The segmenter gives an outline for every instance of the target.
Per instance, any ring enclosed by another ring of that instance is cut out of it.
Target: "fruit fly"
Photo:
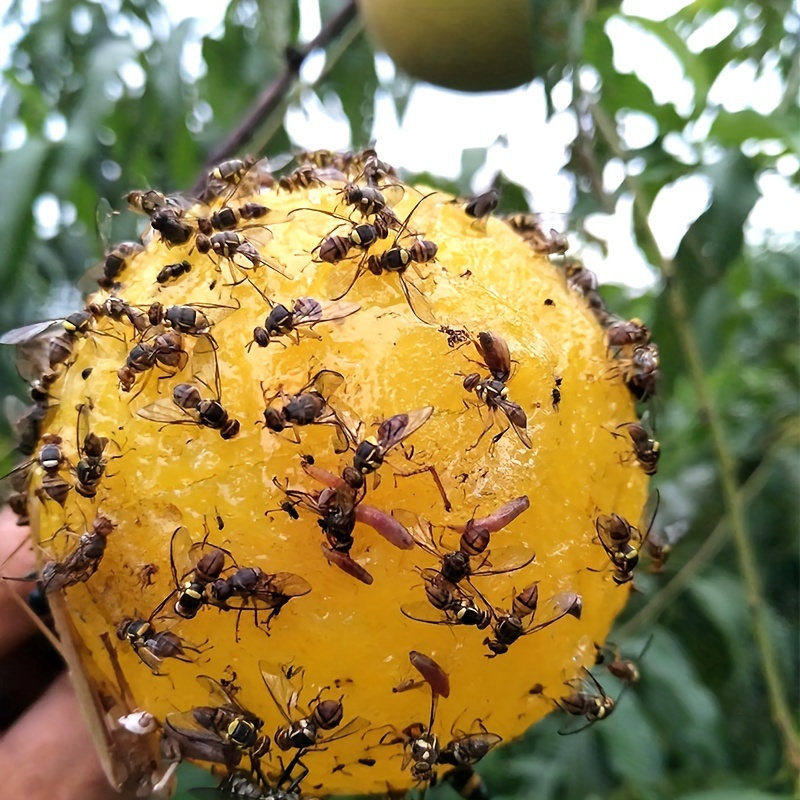
[[[633,580],[633,573],[639,562],[640,553],[648,538],[656,516],[661,495],[656,491],[655,500],[655,506],[647,529],[644,534],[637,528],[620,515],[616,514],[598,516],[595,521],[595,527],[600,543],[613,566],[612,580],[618,585],[623,585]]]
[[[442,548],[441,542],[437,544],[431,523],[416,514],[401,510],[395,510],[393,514],[411,533],[417,546],[439,560],[439,566],[437,570],[422,569],[423,578],[431,579],[436,572],[449,584],[456,585],[463,581],[469,581],[473,578],[510,573],[523,568],[533,562],[535,555],[527,546],[513,546],[496,548],[491,551],[487,551],[490,541],[490,533],[488,529],[473,525],[467,525],[459,540],[459,547],[456,551]],[[473,557],[481,561],[475,566],[472,561]]]
[[[531,213],[520,213],[505,218],[508,223],[516,233],[538,253],[545,255],[563,255],[569,249],[569,244],[565,235],[550,227],[549,233],[545,231],[539,215]]]
[[[116,628],[116,636],[121,641],[127,641],[141,661],[150,668],[154,675],[162,675],[161,668],[165,659],[172,658],[185,663],[192,663],[194,659],[190,657],[189,653],[199,654],[203,652],[203,648],[192,645],[171,631],[167,630],[157,631],[150,620],[126,617],[121,620]]]
[[[148,322],[152,326],[162,325],[183,334],[195,337],[204,336],[209,336],[212,327],[227,317],[240,307],[238,303],[234,306],[230,306],[214,304],[193,304],[175,305],[166,307],[154,302],[147,310]]]
[[[90,404],[83,403],[78,406],[78,411],[76,441],[78,446],[79,459],[75,467],[76,484],[75,489],[82,497],[93,498],[97,495],[97,488],[105,472],[107,461],[103,456],[109,440],[105,437],[100,437],[88,429],[88,420],[90,408]]]
[[[293,301],[291,310],[282,304],[272,305],[270,313],[266,318],[263,327],[255,327],[253,334],[253,340],[248,346],[248,350],[253,343],[265,348],[271,340],[294,333],[295,340],[299,345],[300,337],[299,328],[307,328],[309,333],[318,324],[342,319],[356,313],[360,308],[359,304],[348,302],[335,302],[319,301],[312,298],[302,297]]]
[[[412,236],[408,231],[408,221],[421,203],[436,193],[434,192],[422,197],[399,226],[392,245],[379,255],[373,254],[362,260],[356,271],[343,290],[334,299],[339,300],[347,294],[361,275],[368,271],[377,276],[387,272],[397,274],[403,295],[412,311],[420,320],[428,324],[436,324],[436,319],[428,299],[420,289],[406,278],[407,269],[414,263],[427,263],[434,260],[438,250],[436,243],[414,235],[408,247],[398,244],[402,235]],[[389,223],[383,223],[388,236]]]
[[[538,581],[524,589],[514,597],[511,610],[496,614],[492,628],[493,638],[487,637],[483,642],[491,652],[486,657],[491,658],[507,653],[510,646],[520,638],[539,631],[568,615],[580,620],[582,609],[582,597],[574,592],[557,593],[544,602],[543,613],[539,613],[538,592]]]
[[[200,675],[197,679],[201,686],[208,691],[214,705],[193,707],[191,711],[170,713],[166,716],[165,731],[177,732],[180,738],[205,746],[223,758],[210,759],[201,756],[202,760],[209,760],[236,766],[243,754],[250,758],[253,771],[260,777],[260,759],[269,752],[271,745],[269,737],[259,734],[264,722],[259,717],[242,707],[230,691],[208,676]]]
[[[595,644],[595,665],[604,667],[612,675],[627,684],[639,683],[641,676],[638,661],[642,659],[653,639],[653,635],[651,635],[643,648],[636,661],[622,658],[618,646],[607,643],[602,646]]]
[[[313,424],[334,426],[337,433],[337,442],[334,448],[337,453],[345,452],[349,446],[348,431],[333,408],[329,404],[329,399],[344,383],[344,377],[339,373],[325,369],[320,371],[294,395],[286,395],[281,391],[267,402],[267,406],[263,413],[265,427],[278,434],[291,425],[294,431],[294,441],[300,443],[297,427]],[[280,405],[274,405],[274,401],[280,397]]]
[[[145,373],[157,366],[170,377],[185,368],[188,361],[188,354],[184,348],[184,340],[182,334],[176,331],[167,331],[158,334],[149,340],[142,340],[133,347],[126,358],[125,364],[116,372],[122,390],[128,392],[133,388],[137,375]]]
[[[617,430],[625,428],[634,448],[634,464],[639,465],[645,474],[651,476],[657,473],[660,450],[659,442],[651,438],[646,429],[638,422],[624,423],[617,426]],[[622,434],[613,433],[616,438]]]
[[[660,378],[659,361],[659,351],[657,345],[651,343],[636,346],[630,358],[621,359],[623,377],[627,386],[637,400],[644,401],[655,395]]]
[[[449,582],[436,570],[427,570],[423,575],[427,600],[401,605],[401,613],[409,618],[422,623],[455,626],[462,625],[475,627],[479,630],[484,630],[492,623],[493,615],[484,599],[485,608],[480,608],[472,597],[459,587]]]
[[[98,514],[93,521],[91,530],[83,533],[80,537],[77,546],[61,561],[50,560],[41,569],[41,583],[46,594],[51,593],[88,580],[97,570],[106,548],[108,535],[117,527],[108,517]]]
[[[266,266],[285,277],[284,271],[279,267],[263,258],[253,241],[234,231],[214,233],[210,236],[203,234],[198,234],[195,240],[195,246],[200,253],[207,254],[213,253],[220,258],[226,259],[232,266],[241,271],[258,268],[262,266]],[[272,238],[272,234],[267,228],[262,228],[254,235],[260,245],[264,245]],[[236,256],[240,256],[248,262],[249,266],[243,265],[241,261],[235,261]],[[238,281],[234,281],[233,286],[248,279],[245,277]]]
[[[380,239],[386,239],[389,234],[389,223],[384,216],[377,216],[373,223],[362,223],[353,226],[345,236],[334,234],[327,235],[314,250],[311,255],[315,253],[320,261],[332,264],[336,264],[348,257],[351,250],[355,249],[363,251],[367,250]],[[321,212],[342,219],[345,223],[349,221],[330,212]],[[297,209],[301,210],[312,210],[310,209]]]
[[[291,192],[298,191],[316,186],[324,186],[324,182],[317,176],[315,167],[308,165],[304,165],[299,167],[289,174],[281,177],[278,181],[278,185],[280,189],[286,192]]]
[[[129,266],[131,260],[144,251],[143,245],[137,242],[122,242],[114,247],[105,254],[102,264],[102,275],[97,281],[100,288],[110,289],[114,286],[120,273]]]
[[[400,444],[427,422],[434,410],[431,405],[408,413],[397,414],[381,422],[375,437],[369,437],[357,445],[353,461],[353,467],[357,473],[363,476],[377,471],[383,463],[388,451]]]
[[[584,670],[585,674],[585,679],[575,679],[565,684],[576,691],[554,702],[559,709],[574,717],[583,717],[587,722],[575,729],[558,732],[562,735],[568,735],[580,732],[597,722],[610,716],[616,707],[617,702],[607,695],[597,680],[588,670]]]
[[[299,693],[292,684],[284,670],[277,666],[261,660],[259,666],[264,682],[271,697],[287,724],[278,728],[273,738],[276,746],[283,751],[295,749],[303,751],[313,747],[334,742],[363,730],[369,726],[369,721],[359,716],[342,725],[344,710],[341,700],[323,700],[315,699],[305,713],[300,710],[297,703]]]
[[[198,338],[193,351],[192,358],[194,377],[197,382],[212,392],[212,398],[203,397],[201,389],[191,383],[181,383],[174,387],[171,399],[163,398],[139,410],[138,415],[147,420],[166,424],[188,424],[217,430],[223,439],[231,439],[239,433],[240,422],[230,416],[221,401],[221,386],[218,363],[216,356],[216,344],[210,336],[205,335]]]
[[[187,527],[181,526],[174,530],[170,542],[170,564],[174,588],[156,608],[150,616],[150,620],[154,619],[174,596],[176,598],[173,608],[174,614],[185,619],[193,619],[202,606],[209,603],[209,585],[219,578],[225,566],[225,557],[228,551],[207,544],[208,534],[199,542],[193,542]]]
[[[34,468],[38,466],[44,472],[41,489],[42,493],[59,503],[63,505],[70,487],[68,483],[65,491],[58,487],[60,482],[65,484],[59,473],[61,469],[68,461],[62,450],[62,439],[59,435],[47,433],[42,436],[42,443],[35,457],[19,465],[1,478],[4,483],[7,479],[15,493],[22,493],[26,491]]]
[[[528,448],[533,447],[527,431],[527,416],[520,405],[508,399],[509,390],[506,384],[511,376],[511,360],[508,345],[499,334],[492,332],[481,332],[473,342],[486,367],[491,374],[492,378],[482,378],[477,372],[466,375],[463,380],[463,386],[468,391],[474,391],[481,402],[490,410],[490,421],[478,438],[468,449],[474,449],[485,435],[494,425],[494,417],[497,410],[502,411],[509,423],[514,429],[521,442]],[[508,431],[507,427],[491,439],[494,445]]]
[[[192,268],[191,262],[187,260],[166,265],[160,270],[156,277],[156,281],[162,286],[177,280],[184,275],[189,273]]]
[[[650,331],[639,318],[634,318],[630,320],[613,319],[605,328],[606,339],[609,347],[615,347],[619,348],[632,345],[646,345],[650,343],[651,337]]]
[[[257,567],[243,567],[224,578],[219,578],[208,586],[209,603],[223,610],[237,610],[236,639],[238,643],[238,623],[242,612],[249,609],[254,610],[256,626],[258,624],[258,610],[269,610],[270,614],[266,622],[267,629],[271,621],[291,599],[308,594],[311,590],[310,584],[301,576],[288,572],[266,573]]]
[[[468,734],[463,732],[451,731],[454,737],[441,750],[437,763],[448,765],[459,768],[473,766],[483,759],[488,752],[502,742],[502,737],[487,730],[479,720],[480,733]],[[461,795],[466,798],[470,795]]]
[[[405,752],[402,766],[404,770],[411,764],[411,775],[416,782],[430,782],[434,777],[434,769],[438,761],[441,750],[440,742],[433,730],[439,697],[448,697],[450,689],[449,678],[441,666],[428,656],[411,650],[409,657],[411,662],[431,689],[431,701],[429,721],[427,726],[422,722],[414,722],[399,732],[394,730],[381,737],[380,744],[403,744]],[[393,732],[394,738],[386,740]]]

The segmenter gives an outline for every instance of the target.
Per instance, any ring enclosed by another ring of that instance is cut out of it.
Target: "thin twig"
[[[787,701],[769,628],[761,581],[748,531],[742,495],[736,482],[736,466],[716,403],[711,391],[698,346],[692,334],[689,310],[681,283],[675,279],[675,263],[662,253],[649,222],[651,205],[637,179],[627,172],[623,182],[633,197],[633,207],[639,226],[666,280],[666,295],[682,351],[687,363],[701,413],[708,424],[716,457],[718,475],[729,519],[751,616],[751,625],[758,647],[773,719],[782,737],[787,759],[795,773],[800,773],[800,739]],[[590,108],[598,131],[605,139],[613,153],[626,164],[630,157],[621,143],[614,122],[594,103]]]
[[[327,21],[318,34],[305,46],[287,48],[284,71],[263,91],[231,132],[208,156],[204,176],[212,166],[239,153],[245,144],[251,140],[257,131],[282,105],[285,98],[296,82],[302,64],[311,52],[324,48],[343,33],[355,19],[357,14],[355,0],[348,0],[342,9]]]

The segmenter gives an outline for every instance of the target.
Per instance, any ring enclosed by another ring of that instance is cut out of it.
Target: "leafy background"
[[[748,219],[768,176],[779,174],[798,187],[800,50],[798,8],[783,0],[696,0],[662,21],[635,18],[611,3],[577,17],[567,48],[570,63],[545,76],[547,92],[564,79],[573,85],[572,109],[580,121],[567,170],[576,176],[573,226],[625,196],[634,198],[636,244],[659,277],[653,289],[635,298],[624,286],[607,285],[602,291],[614,310],[649,321],[661,350],[663,381],[654,409],[664,452],[656,482],[662,498],[658,527],[683,532],[663,575],[636,576],[640,589],[612,638],[634,657],[655,634],[641,662],[644,680],[626,694],[613,718],[577,736],[556,736],[562,722],[553,715],[519,741],[492,754],[480,767],[494,798],[757,800],[791,796],[796,788],[800,756],[797,729],[798,687],[798,294],[800,290],[799,238],[748,234]],[[210,150],[234,127],[259,93],[284,69],[284,49],[297,41],[300,16],[296,0],[231,1],[222,25],[204,34],[190,19],[171,27],[158,0],[76,3],[11,2],[3,24],[5,55],[0,97],[0,329],[65,312],[80,303],[74,282],[103,252],[95,221],[98,197],[119,198],[130,187],[186,188],[194,183]],[[303,87],[328,102],[337,96],[350,126],[352,147],[369,143],[378,81],[373,51],[356,21],[332,47],[317,85]],[[607,25],[610,19],[625,19],[660,39],[679,61],[695,92],[689,108],[656,102],[650,87],[634,74],[617,72]],[[660,253],[648,224],[650,206],[664,188],[687,176],[704,176],[712,185],[710,204],[686,231],[672,260]],[[781,104],[767,116],[748,109],[732,112],[708,103],[709,90],[725,68],[742,63],[778,75],[784,92]],[[631,110],[648,116],[658,128],[656,140],[641,149],[629,148],[618,136],[616,122]],[[292,151],[279,107],[247,147],[271,156]],[[730,33],[698,53],[685,46],[688,34],[722,11],[736,15]],[[427,181],[468,194],[472,177],[486,160],[486,151],[468,151],[457,182],[426,175]],[[402,74],[388,87],[401,119],[411,84]],[[2,353],[1,381],[23,396],[9,353]],[[526,199],[522,190],[503,178],[505,203],[521,211]],[[624,179],[611,186],[600,177],[609,163],[623,164]],[[342,8],[343,0],[323,0],[323,20]],[[588,71],[598,77],[590,93],[581,89],[578,77]],[[113,218],[115,240],[131,235],[123,218]],[[677,136],[686,146],[683,156],[664,143]],[[184,786],[203,781],[203,776],[186,772]],[[454,796],[448,787],[438,787],[430,797]],[[291,108],[299,102],[296,87],[286,99]],[[3,422],[0,439],[10,443],[9,427]],[[698,120],[706,122],[707,136],[697,136]]]

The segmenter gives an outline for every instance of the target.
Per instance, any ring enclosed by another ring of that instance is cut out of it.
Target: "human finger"
[[[35,632],[36,626],[31,614],[24,607],[26,595],[36,586],[34,581],[12,580],[16,578],[25,576],[35,571],[35,562],[32,548],[28,545],[29,535],[28,528],[15,525],[15,515],[8,509],[3,509],[0,513],[0,573],[5,579],[0,581],[0,658],[12,651],[23,641]]]

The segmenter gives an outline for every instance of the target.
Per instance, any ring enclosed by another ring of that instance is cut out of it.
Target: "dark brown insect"
[[[655,493],[655,506],[647,529],[643,535],[640,530],[618,514],[604,515],[598,516],[595,521],[595,526],[600,543],[613,566],[612,580],[618,585],[623,585],[633,580],[633,573],[639,562],[640,552],[646,543],[654,522],[660,500],[659,492]]]
[[[469,216],[477,220],[484,220],[490,216],[495,210],[499,204],[500,196],[496,189],[492,188],[485,192],[468,199],[464,204],[463,208],[465,213]]]
[[[463,581],[469,581],[473,578],[509,573],[523,568],[533,562],[535,554],[525,545],[496,548],[492,551],[487,550],[490,543],[490,530],[474,525],[467,525],[459,540],[459,548],[455,550],[448,550],[433,536],[433,527],[429,522],[418,515],[402,510],[394,510],[393,515],[411,532],[416,545],[439,560],[439,566],[436,570],[423,569],[421,573],[428,583],[435,578],[433,573],[437,573],[449,584],[456,585]],[[480,562],[475,565],[472,561],[473,557]]]
[[[259,717],[242,707],[230,691],[210,677],[201,675],[197,679],[201,686],[208,691],[215,705],[194,707],[190,712],[180,712],[167,714],[165,732],[178,732],[179,736],[207,747],[223,758],[205,759],[236,766],[243,754],[250,758],[253,771],[263,780],[260,769],[260,759],[269,752],[271,745],[269,737],[259,734],[264,722]]]
[[[35,467],[39,467],[43,472],[41,484],[37,492],[40,498],[49,498],[63,506],[72,487],[60,476],[60,471],[64,465],[68,464],[68,460],[62,451],[62,440],[60,436],[48,433],[43,435],[41,439],[41,445],[35,457],[17,466],[1,478],[3,482],[8,481],[14,491],[12,495],[27,495],[27,489]],[[22,506],[22,500],[14,501],[20,509]]]
[[[181,526],[174,530],[170,542],[170,565],[174,588],[150,615],[149,620],[155,619],[172,598],[176,598],[172,611],[183,619],[193,619],[204,605],[209,603],[209,586],[219,578],[225,566],[225,557],[228,551],[207,544],[208,534],[199,542],[193,542],[187,527]]]
[[[315,250],[320,261],[333,264],[337,264],[346,258],[352,249],[366,251],[380,239],[386,239],[389,234],[389,223],[385,217],[379,216],[371,223],[363,223],[353,226],[345,236],[331,234],[322,240]],[[346,218],[340,218],[346,223]],[[330,215],[339,218],[336,214]]]
[[[436,193],[434,192],[422,197],[399,226],[392,245],[379,255],[370,255],[361,261],[351,279],[342,278],[348,282],[333,299],[338,300],[346,295],[361,275],[368,271],[375,275],[381,275],[385,272],[393,273],[398,276],[402,293],[413,313],[422,321],[428,324],[436,324],[436,319],[429,301],[422,291],[406,277],[408,268],[414,263],[426,263],[434,260],[439,247],[433,242],[416,235],[411,238],[408,247],[398,244],[402,236],[412,236],[408,232],[408,221],[421,203]],[[384,223],[387,236],[389,226],[394,227],[395,222],[391,220]]]
[[[494,618],[490,607],[481,608],[476,604],[475,600],[462,589],[446,580],[438,571],[430,570],[423,574],[427,599],[428,600],[400,605],[401,614],[416,621],[431,624],[455,626],[463,625],[475,627],[479,630],[484,630],[491,624]]]
[[[567,682],[567,686],[576,691],[555,701],[556,706],[561,710],[574,717],[583,717],[587,722],[577,728],[558,732],[562,735],[574,734],[589,727],[595,723],[610,716],[616,707],[616,701],[607,695],[600,684],[588,670],[584,670],[586,679],[577,679]]]
[[[224,206],[212,213],[209,217],[198,219],[198,227],[201,233],[211,236],[214,231],[226,231],[249,226],[243,226],[242,222],[249,222],[253,220],[260,219],[267,215],[270,211],[269,207],[253,202],[248,202],[236,207]]]
[[[337,439],[334,449],[337,454],[346,451],[350,444],[349,433],[346,427],[329,403],[329,399],[344,383],[344,378],[340,373],[323,369],[294,395],[285,395],[282,390],[267,401],[267,406],[263,413],[265,427],[274,432],[280,433],[290,426],[294,429],[294,439],[297,444],[301,443],[295,427],[313,424],[324,425],[331,425],[336,429]],[[280,404],[274,405],[279,398]]]
[[[190,794],[201,800],[302,800],[298,787],[308,774],[308,768],[296,759],[292,759],[276,781],[265,782],[255,780],[251,773],[241,769],[232,770],[216,788],[200,787],[189,790]],[[292,779],[292,772],[298,763],[301,767],[300,773]]]
[[[551,403],[554,411],[558,412],[562,396],[561,390],[562,378],[560,377],[555,377],[554,385],[551,391]]]
[[[395,415],[383,421],[379,426],[376,436],[367,438],[357,445],[353,461],[353,467],[357,473],[363,476],[374,472],[380,468],[388,452],[401,443],[428,421],[434,409],[431,405],[411,412]]]
[[[335,302],[319,301],[305,296],[293,301],[291,310],[281,304],[273,305],[263,327],[255,327],[253,335],[253,340],[248,346],[248,350],[253,343],[265,348],[271,340],[294,333],[296,342],[300,342],[299,327],[308,328],[309,333],[317,324],[342,319],[353,314],[361,308],[359,304],[347,302]]]
[[[492,630],[493,638],[487,637],[484,642],[491,652],[486,656],[491,659],[508,651],[509,647],[522,637],[539,631],[568,615],[580,620],[582,609],[582,597],[574,592],[564,592],[553,595],[544,604],[543,613],[539,613],[538,590],[538,582],[534,582],[514,597],[511,611],[496,613]]]
[[[342,725],[344,710],[341,700],[320,700],[316,698],[305,712],[300,711],[297,703],[298,693],[282,668],[262,660],[259,665],[264,682],[273,701],[287,724],[279,727],[274,736],[275,745],[285,752],[293,749],[302,750],[333,742],[363,730],[369,726],[369,721],[359,716]]]
[[[250,269],[256,269],[262,266],[266,266],[285,277],[284,270],[262,257],[254,242],[235,231],[227,231],[213,234],[209,236],[205,234],[198,234],[195,240],[195,245],[198,251],[203,254],[213,253],[220,258],[227,260],[232,267],[245,272]],[[259,243],[263,245],[272,238],[272,233],[266,228],[262,227],[258,232]],[[249,265],[244,265],[241,260],[236,261],[236,256],[240,256],[247,261]],[[247,279],[246,275],[240,281],[232,281],[234,285]]]
[[[630,320],[614,320],[607,326],[605,331],[607,340],[609,347],[621,347],[633,345],[648,345],[651,339],[651,335],[650,331],[639,318],[635,318]]]
[[[138,657],[156,675],[162,675],[161,669],[166,658],[171,658],[188,663],[194,660],[187,653],[199,654],[203,652],[203,648],[191,645],[172,631],[167,630],[157,631],[150,620],[126,617],[120,621],[116,629],[117,638],[122,641],[128,641]]]
[[[144,251],[144,247],[140,243],[134,242],[124,242],[117,245],[108,252],[106,254],[103,261],[103,270],[102,277],[97,280],[98,284],[101,288],[110,289],[115,285],[117,279],[121,272],[129,266],[131,260]]]
[[[468,391],[473,391],[490,412],[489,423],[469,450],[474,449],[485,435],[494,426],[496,410],[501,410],[522,443],[528,448],[533,447],[527,431],[527,416],[520,405],[508,399],[509,390],[505,383],[511,378],[511,360],[508,345],[499,334],[492,332],[481,332],[473,342],[486,367],[491,374],[492,378],[483,378],[477,373],[472,373],[463,377],[463,386]],[[509,429],[505,428],[499,433],[492,437],[492,444],[496,444]]]
[[[253,609],[258,626],[258,610],[270,610],[266,625],[267,629],[271,621],[291,599],[308,594],[311,590],[310,584],[301,576],[288,572],[266,573],[258,567],[241,567],[225,578],[219,578],[208,587],[210,598],[208,602],[224,610],[237,610],[240,616],[243,611]],[[236,634],[238,642],[238,620],[237,618]]]
[[[607,643],[602,646],[595,644],[595,665],[604,667],[612,675],[627,684],[637,683],[642,679],[638,663],[644,655],[653,639],[651,635],[638,657],[637,661],[622,658],[618,646]]]
[[[88,429],[88,419],[91,406],[87,402],[78,406],[78,411],[76,441],[78,445],[79,460],[75,467],[76,484],[75,489],[82,497],[91,498],[96,496],[98,486],[105,472],[107,461],[104,455],[109,440],[105,437],[101,437]]]
[[[565,235],[550,227],[549,233],[545,231],[539,215],[531,213],[520,213],[505,218],[515,232],[538,253],[545,255],[562,255],[568,250],[569,244]]]
[[[147,372],[157,366],[168,375],[172,376],[183,369],[188,362],[188,354],[184,348],[183,335],[176,331],[167,331],[158,334],[149,340],[142,340],[133,347],[126,358],[125,364],[116,372],[121,388],[127,392],[132,389],[138,375]]]
[[[444,777],[444,781],[450,784],[455,791],[465,800],[490,800],[490,796],[486,787],[481,777],[477,774],[472,766],[461,766],[451,769]]]
[[[644,401],[655,395],[660,378],[659,361],[659,351],[656,344],[637,345],[629,359],[622,359],[622,373],[627,386],[637,400]]]
[[[362,217],[366,217],[379,214],[387,210],[387,200],[383,193],[377,186],[363,185],[347,183],[341,191],[345,205],[352,206],[360,213]]]
[[[191,271],[192,266],[191,262],[187,260],[166,265],[161,269],[156,277],[156,281],[161,285],[164,285],[173,282]]]
[[[41,569],[41,582],[46,595],[81,582],[86,582],[97,570],[106,548],[107,538],[117,525],[104,515],[97,515],[92,524],[92,529],[83,533],[80,537],[77,546],[61,561],[48,561]]]
[[[502,742],[502,737],[487,730],[483,724],[479,721],[480,732],[473,734],[453,731],[454,738],[443,747],[438,758],[438,763],[460,768],[473,766],[483,759],[488,752]],[[469,797],[469,795],[462,795],[462,797]]]
[[[317,170],[312,166],[307,165],[299,167],[291,173],[281,177],[278,181],[278,185],[281,190],[288,192],[298,191],[316,186],[323,186],[324,182],[317,176]]]
[[[633,444],[635,459],[634,463],[639,466],[646,474],[651,476],[657,473],[660,450],[659,442],[651,438],[645,428],[639,423],[624,423],[617,426],[617,430],[624,427]],[[614,432],[613,436],[621,436]]]
[[[199,387],[191,383],[181,383],[174,387],[171,399],[163,398],[139,410],[138,415],[145,419],[165,424],[187,424],[210,428],[218,431],[223,439],[231,439],[239,433],[240,427],[239,421],[231,417],[221,402],[221,386],[215,341],[207,334],[198,338],[193,351],[192,358],[194,378],[199,385],[212,391],[212,398],[204,397]]]

